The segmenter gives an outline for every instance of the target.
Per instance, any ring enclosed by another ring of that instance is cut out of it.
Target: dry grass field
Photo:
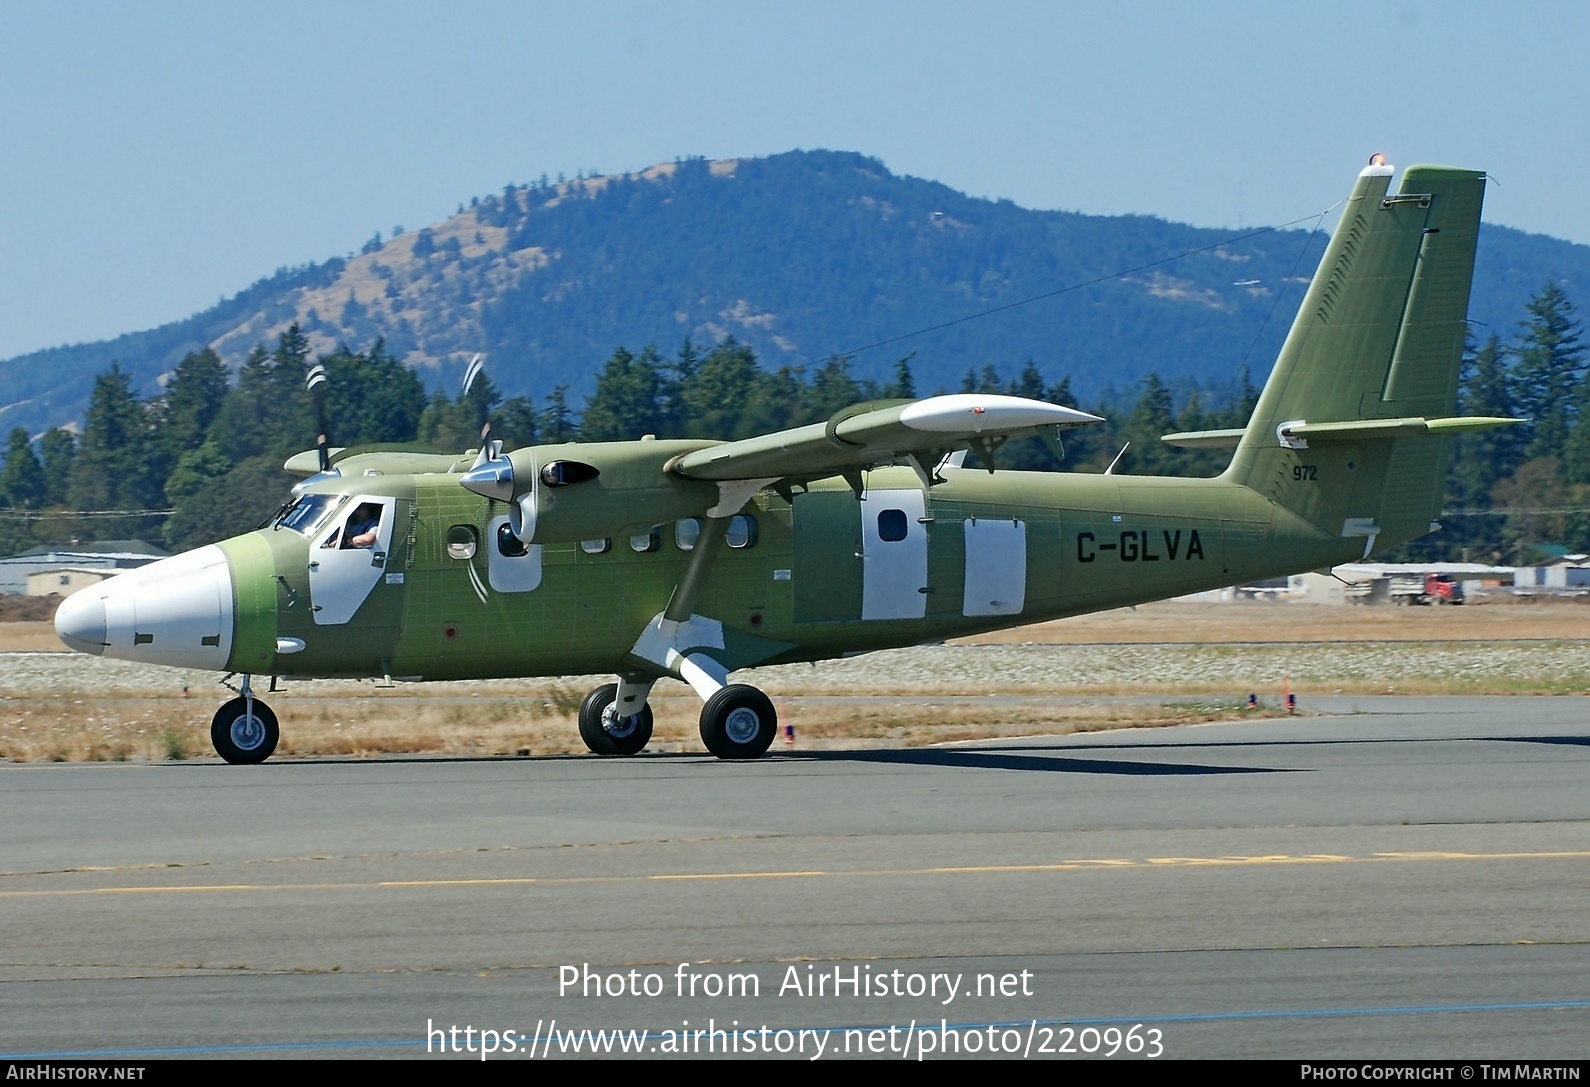
[[[1208,604],[1169,602],[1020,628],[941,645],[890,651],[842,661],[761,669],[738,676],[769,691],[801,749],[909,745],[1221,720],[1240,716],[1249,691],[1274,705],[1284,686],[1299,693],[1306,713],[1310,694],[1590,694],[1590,605],[1567,601],[1518,601],[1451,608],[1338,607],[1267,603]],[[65,653],[48,622],[0,623],[0,758],[19,760],[153,760],[213,757],[208,737],[209,717],[226,696],[213,676]],[[410,684],[388,690],[346,681],[291,683],[267,697],[283,722],[280,755],[366,757],[413,753],[510,756],[583,753],[573,718],[593,680],[573,677],[556,680]],[[699,703],[684,685],[664,681],[653,693],[656,727],[651,749],[696,751]]]

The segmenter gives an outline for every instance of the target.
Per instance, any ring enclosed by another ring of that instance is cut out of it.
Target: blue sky
[[[1202,225],[1234,227],[1298,219],[1338,200],[1369,153],[1384,149],[1399,166],[1425,160],[1488,169],[1500,183],[1488,192],[1488,220],[1590,244],[1590,209],[1583,195],[1590,156],[1590,81],[1584,76],[1590,3],[799,3],[42,3],[0,0],[0,358],[52,344],[104,338],[189,315],[279,267],[345,253],[397,223],[412,229],[450,213],[460,201],[545,174],[626,171],[687,154],[730,158],[812,147],[863,151],[901,172],[1032,207],[1157,215]]]

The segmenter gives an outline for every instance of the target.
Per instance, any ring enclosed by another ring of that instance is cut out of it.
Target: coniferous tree
[[[367,354],[354,354],[344,344],[318,360],[327,369],[326,411],[329,434],[333,443],[342,446],[409,443],[416,439],[427,400],[418,375],[385,350],[385,340],[378,338]]]
[[[66,504],[71,475],[77,452],[77,441],[73,432],[57,426],[46,432],[39,443],[46,490],[44,504],[52,506]]]
[[[197,449],[204,441],[229,389],[229,372],[213,349],[207,348],[201,351],[188,353],[166,381],[164,396],[150,407],[156,413],[154,453],[159,459],[158,472],[164,483],[183,455]]]
[[[43,468],[33,450],[26,430],[17,427],[10,434],[3,467],[0,471],[0,506],[34,509],[43,505],[47,491]]]
[[[803,398],[803,386],[799,376],[792,367],[785,366],[770,374],[761,372],[739,422],[739,433],[743,436],[750,436],[782,430],[807,421],[798,415]]]
[[[208,347],[184,357],[166,383],[164,399],[165,407],[162,422],[165,440],[172,448],[185,450],[195,448],[200,444],[219,411],[230,386],[228,370],[214,350]]]
[[[835,356],[826,361],[816,372],[803,389],[804,407],[802,413],[806,421],[825,421],[841,410],[862,401],[861,387],[850,372],[850,356]]]
[[[1563,456],[1574,421],[1576,397],[1584,371],[1585,348],[1580,339],[1580,325],[1571,302],[1556,281],[1549,280],[1526,306],[1531,318],[1521,324],[1522,334],[1513,371],[1517,402],[1523,414],[1531,419],[1529,440],[1525,450],[1527,457]]]
[[[1167,446],[1168,460],[1173,466],[1170,470],[1175,474],[1199,477],[1212,477],[1222,472],[1232,459],[1231,451],[1220,449],[1181,449]],[[1214,425],[1218,417],[1205,411],[1199,391],[1194,390],[1182,410],[1175,418],[1174,430],[1178,432],[1193,432],[1220,428]]]
[[[685,436],[732,440],[751,435],[745,431],[746,408],[752,401],[763,378],[751,349],[730,336],[704,357],[693,375],[680,389],[685,414],[681,424]]]
[[[153,468],[151,435],[145,406],[134,396],[129,375],[116,364],[96,379],[68,491],[68,501],[77,509],[150,509],[161,500],[164,481]]]
[[[1223,424],[1215,429],[1233,429],[1246,426],[1256,409],[1260,395],[1260,390],[1254,386],[1249,366],[1244,361],[1239,373],[1236,399],[1224,417]]]
[[[895,376],[892,384],[885,395],[889,398],[912,399],[917,397],[914,377],[910,363],[915,356],[914,352],[897,361],[895,368]]]
[[[1163,435],[1176,430],[1169,390],[1156,373],[1150,373],[1143,383],[1143,391],[1127,419],[1123,439],[1132,445],[1121,464],[1121,473],[1137,475],[1170,474],[1173,469],[1171,448],[1160,440]]]
[[[192,548],[255,530],[288,498],[290,478],[282,470],[281,459],[272,455],[259,455],[240,461],[220,477],[203,471],[193,477],[194,488],[167,519],[163,530],[166,541],[174,548]],[[174,472],[180,491],[183,476]]]
[[[540,439],[543,444],[557,444],[575,440],[578,436],[578,429],[574,421],[567,399],[567,386],[557,385],[547,397],[539,422]]]
[[[493,437],[502,440],[506,451],[538,444],[538,413],[532,401],[526,397],[514,397],[503,402],[492,414]]]
[[[1453,452],[1453,485],[1448,499],[1464,507],[1487,508],[1491,505],[1491,493],[1498,481],[1512,475],[1522,462],[1521,430],[1515,426],[1494,428],[1465,435],[1455,441]],[[1505,348],[1497,335],[1493,333],[1472,357],[1473,362],[1460,391],[1460,415],[1511,418],[1518,412],[1513,398]]]
[[[213,441],[206,441],[196,448],[181,454],[165,483],[164,494],[166,501],[178,510],[192,500],[212,482],[224,478],[231,470],[234,464]]]
[[[620,346],[609,359],[598,377],[594,393],[587,403],[580,425],[581,437],[587,441],[615,441],[636,439],[647,433],[656,434],[659,429],[659,358],[654,347],[649,346],[637,357]]]
[[[478,448],[484,424],[493,414],[501,399],[488,374],[482,373],[476,377],[467,393],[461,393],[456,402],[438,391],[421,414],[418,425],[418,436],[421,443],[439,451],[462,451],[469,448]]]
[[[222,452],[236,464],[255,456],[273,456],[281,459],[313,446],[314,438],[313,419],[304,383],[309,361],[309,343],[296,322],[279,336],[276,349],[268,353],[260,346],[251,352],[240,371],[237,384],[228,392],[210,432]]]
[[[1009,390],[1011,395],[1042,401],[1045,396],[1045,385],[1043,377],[1034,360],[1029,358],[1017,378],[1012,381]]]

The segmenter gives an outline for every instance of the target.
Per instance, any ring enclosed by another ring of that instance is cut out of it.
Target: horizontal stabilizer
[[[758,479],[810,480],[861,470],[914,457],[920,463],[934,464],[942,453],[1012,437],[1056,435],[1059,430],[1101,421],[1100,417],[1075,409],[1013,396],[989,394],[953,394],[917,400],[877,401],[843,410],[825,422],[709,447],[682,455],[670,465],[670,470],[687,478],[718,481]]]
[[[1282,423],[1276,431],[1283,444],[1347,442],[1428,434],[1452,435],[1520,423],[1520,419],[1496,417],[1458,417],[1431,419],[1419,417],[1396,418],[1310,424],[1305,421]]]
[[[1458,417],[1431,419],[1408,417],[1311,424],[1304,421],[1284,423],[1277,430],[1282,443],[1290,445],[1300,442],[1342,442],[1427,434],[1455,434],[1520,423],[1522,419],[1495,417]],[[1177,432],[1162,436],[1162,442],[1182,448],[1236,448],[1245,431],[1241,429]]]
[[[1161,441],[1174,446],[1193,449],[1208,448],[1236,448],[1244,432],[1243,428],[1186,432],[1180,432],[1162,436]]]

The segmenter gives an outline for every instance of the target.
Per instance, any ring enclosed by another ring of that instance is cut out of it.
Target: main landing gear
[[[708,698],[700,713],[699,731],[703,743],[712,754],[724,760],[758,759],[768,750],[777,734],[777,713],[770,699],[757,688],[742,683],[723,686]],[[584,699],[578,718],[581,738],[592,753],[600,755],[631,755],[643,750],[653,733],[653,713],[645,698],[651,683],[637,684],[640,692],[632,692],[630,683],[599,686]],[[620,692],[631,695],[620,707]]]
[[[650,740],[653,729],[653,713],[648,703],[642,701],[638,712],[623,714],[617,704],[618,684],[608,684],[591,691],[580,707],[578,721],[581,738],[592,753],[603,755],[630,755],[640,752]]]
[[[699,726],[701,739],[711,753],[724,760],[757,759],[767,751],[777,734],[777,713],[765,693],[747,684],[727,684],[728,669],[711,657],[691,652],[697,647],[710,644],[723,648],[721,625],[693,614],[712,560],[734,513],[769,479],[720,484],[720,503],[706,512],[685,571],[664,609],[648,626],[631,653],[660,670],[642,675],[620,675],[620,682],[595,689],[585,700],[579,714],[579,731],[588,748],[595,754],[634,754],[642,749],[652,734],[652,713],[646,700],[657,675],[668,674],[687,682],[704,701]]]
[[[722,760],[758,759],[767,751],[777,734],[777,715],[771,700],[757,688],[743,684],[731,684],[721,688],[706,701],[700,716],[700,737],[709,751]]]
[[[264,702],[254,697],[249,679],[245,675],[240,696],[225,703],[212,719],[211,738],[216,751],[229,764],[257,764],[263,762],[274,752],[279,740],[279,728],[276,716]]]

